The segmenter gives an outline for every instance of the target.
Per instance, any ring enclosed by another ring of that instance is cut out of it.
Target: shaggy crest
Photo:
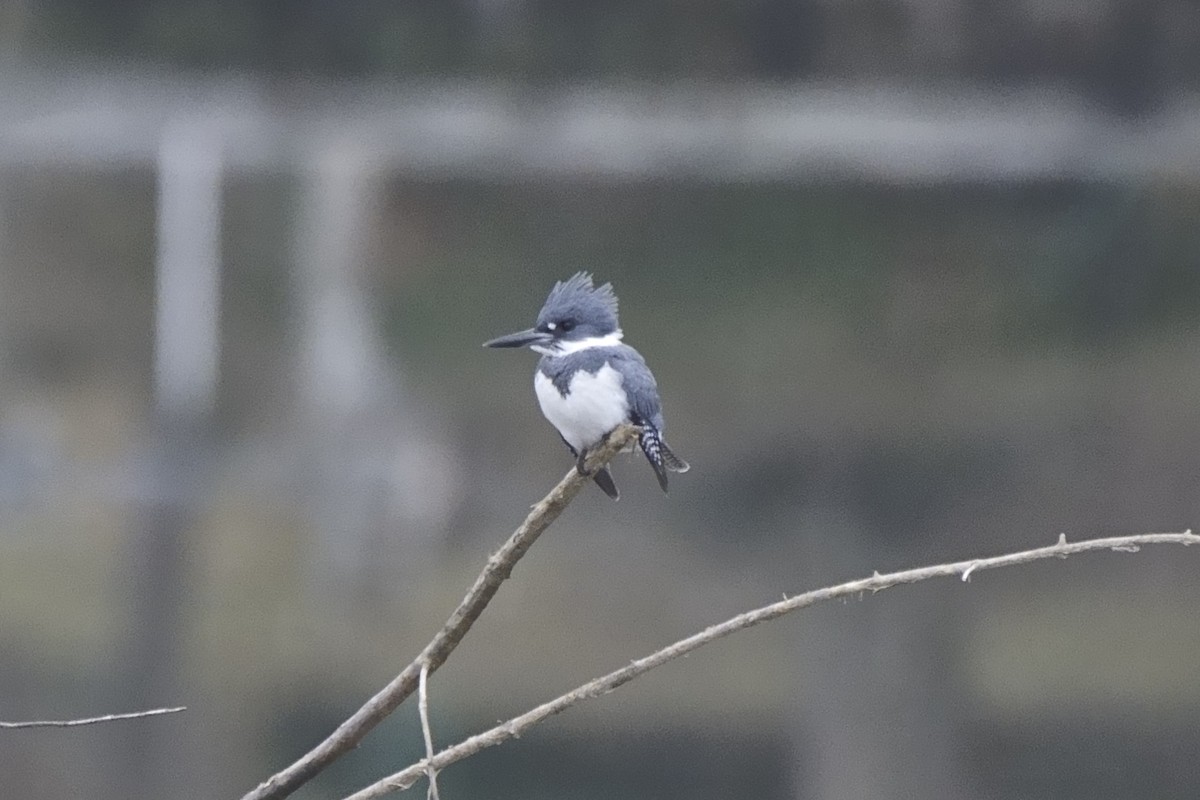
[[[573,312],[577,313],[587,311],[611,316],[612,325],[616,328],[618,313],[618,299],[610,282],[594,288],[592,274],[580,271],[567,280],[557,282],[549,294],[539,317],[552,313]]]

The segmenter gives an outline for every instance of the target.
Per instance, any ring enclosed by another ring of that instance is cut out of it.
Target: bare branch
[[[0,729],[18,729],[52,727],[56,728],[75,727],[115,721],[138,719],[186,711],[186,707],[170,707],[134,712],[112,714],[96,717],[67,720],[49,720],[14,722],[0,722]]]
[[[419,679],[419,689],[418,704],[419,712],[426,751],[426,763],[435,755],[432,737],[431,727],[429,721],[427,684],[428,670],[428,665],[424,664],[421,668]],[[440,800],[437,783],[437,771],[433,766],[428,766],[426,772],[428,783],[428,791],[427,800]]]
[[[342,755],[357,746],[364,737],[417,689],[421,667],[426,664],[430,675],[440,667],[470,629],[519,560],[537,539],[562,512],[586,484],[587,479],[573,468],[544,499],[535,504],[525,520],[498,551],[488,559],[487,564],[452,615],[418,656],[398,675],[310,752],[245,795],[242,800],[274,800],[288,796]],[[605,443],[590,455],[586,465],[589,473],[607,464],[620,449],[633,440],[639,429],[630,425],[623,425],[614,431]]]
[[[391,792],[409,788],[430,769],[439,770],[511,738],[518,737],[532,726],[579,703],[608,693],[648,671],[723,637],[817,603],[946,576],[968,577],[976,572],[1091,551],[1135,552],[1141,546],[1155,544],[1200,544],[1200,538],[1189,530],[1181,533],[1157,533],[1096,539],[1070,543],[1062,536],[1055,545],[993,557],[974,559],[883,574],[876,572],[870,577],[800,594],[742,614],[706,629],[579,687],[487,731],[480,733],[360,790],[344,800],[373,800]]]

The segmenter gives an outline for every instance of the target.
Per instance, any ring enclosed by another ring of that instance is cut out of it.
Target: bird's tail
[[[668,489],[667,471],[682,473],[690,470],[690,465],[673,453],[658,430],[650,426],[644,426],[638,442],[654,471],[661,488],[666,493]]]
[[[613,500],[619,500],[619,491],[616,486],[607,467],[602,467],[593,474],[593,480],[601,490]]]

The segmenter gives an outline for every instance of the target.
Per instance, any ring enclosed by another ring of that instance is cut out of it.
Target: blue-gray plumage
[[[554,286],[532,329],[490,340],[485,347],[529,347],[543,355],[535,375],[535,389],[542,411],[577,458],[577,466],[582,472],[586,454],[622,422],[630,422],[641,427],[639,442],[664,492],[668,489],[667,471],[686,472],[690,467],[673,453],[663,439],[664,422],[656,382],[640,353],[621,342],[622,333],[618,326],[618,300],[610,284],[594,288],[591,276],[582,272]],[[606,467],[601,469],[592,477],[609,496],[617,499],[618,492]]]

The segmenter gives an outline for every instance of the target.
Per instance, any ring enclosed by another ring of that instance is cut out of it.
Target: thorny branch
[[[485,567],[452,615],[416,658],[398,675],[311,751],[245,795],[242,800],[274,800],[288,796],[342,755],[357,746],[366,735],[389,715],[417,689],[422,666],[426,666],[430,675],[440,667],[470,629],[526,551],[561,513],[589,480],[572,469],[545,498],[535,504],[525,520],[499,550],[489,558]],[[606,464],[637,435],[639,428],[623,424],[610,434],[606,442],[589,455],[586,466],[590,472]]]
[[[0,721],[0,729],[20,729],[52,727],[56,728],[77,727],[116,721],[138,719],[181,712],[187,707],[169,707],[135,712],[119,713],[87,718],[64,720],[45,720],[14,722],[6,722]]]
[[[1063,534],[1055,545],[992,557],[975,559],[882,574],[877,572],[870,577],[807,592],[744,613],[706,629],[579,687],[572,691],[422,760],[349,796],[344,800],[373,800],[391,792],[409,788],[429,771],[437,771],[511,738],[518,737],[534,725],[579,703],[608,693],[648,671],[723,637],[817,603],[946,576],[957,576],[966,581],[976,572],[1093,551],[1136,552],[1145,544],[1200,544],[1200,538],[1189,530],[1181,533],[1156,533],[1094,539],[1068,543]]]

